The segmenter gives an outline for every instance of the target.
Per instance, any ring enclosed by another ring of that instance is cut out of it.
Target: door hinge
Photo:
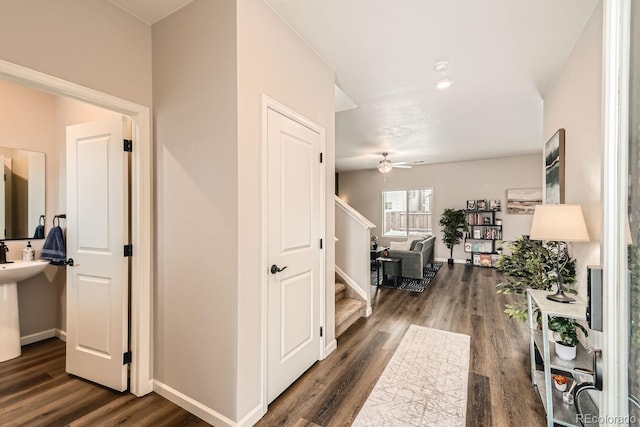
[[[320,330],[320,337],[323,337],[323,328],[321,325]]]
[[[124,245],[124,257],[131,257],[133,254],[132,244],[126,244],[128,245]]]
[[[323,249],[323,239],[320,239],[320,249]]]
[[[320,152],[320,163],[323,163],[323,154],[324,153]]]
[[[132,140],[126,139],[124,139],[124,151],[127,152],[132,152]]]
[[[126,351],[128,352],[123,353],[123,365],[130,364],[132,363],[132,352],[130,351]]]

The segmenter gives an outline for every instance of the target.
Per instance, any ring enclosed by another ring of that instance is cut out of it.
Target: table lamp
[[[564,294],[561,271],[561,267],[559,263],[561,246],[560,243],[573,242],[589,242],[589,237],[581,207],[580,205],[556,204],[549,204],[547,205],[536,205],[530,235],[530,239],[535,240],[559,241],[558,254],[556,261],[556,269],[558,284],[558,288],[556,293],[552,295],[548,295],[547,299],[558,302],[565,303],[569,303],[575,301],[575,299]]]

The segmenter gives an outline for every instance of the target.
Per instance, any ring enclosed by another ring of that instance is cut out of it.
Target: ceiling
[[[194,0],[106,0],[123,9],[144,22],[151,25],[174,13],[175,12],[193,1]]]
[[[336,170],[341,171],[375,168],[383,152],[388,152],[391,162],[406,161],[412,164],[427,164],[511,156],[539,152],[542,146],[543,96],[561,69],[593,10],[598,0],[402,0],[265,0],[335,71],[337,85],[358,107],[336,113]],[[187,4],[192,0],[109,0],[151,24]],[[455,85],[444,91],[436,90],[434,66],[438,61],[447,61]]]

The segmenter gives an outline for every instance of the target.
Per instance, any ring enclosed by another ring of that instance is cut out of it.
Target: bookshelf
[[[470,254],[469,261],[471,265],[483,267],[495,267],[498,257],[496,242],[498,240],[502,240],[502,220],[496,217],[496,213],[500,212],[500,205],[499,201],[489,201],[479,200],[477,201],[467,201],[467,208],[465,211],[465,218],[468,230],[465,235],[464,244],[464,251]]]

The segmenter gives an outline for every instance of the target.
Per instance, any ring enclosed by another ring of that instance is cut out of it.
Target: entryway
[[[4,61],[0,61],[0,78],[12,81],[19,84],[56,95],[68,97],[132,117],[132,138],[135,142],[131,156],[131,228],[130,241],[135,252],[135,256],[131,258],[130,276],[131,280],[131,304],[130,335],[131,339],[130,392],[139,397],[152,391],[150,363],[151,351],[151,288],[152,222],[151,185],[152,181],[151,163],[150,117],[148,108],[68,82]],[[122,355],[118,355],[118,362],[122,364]]]

